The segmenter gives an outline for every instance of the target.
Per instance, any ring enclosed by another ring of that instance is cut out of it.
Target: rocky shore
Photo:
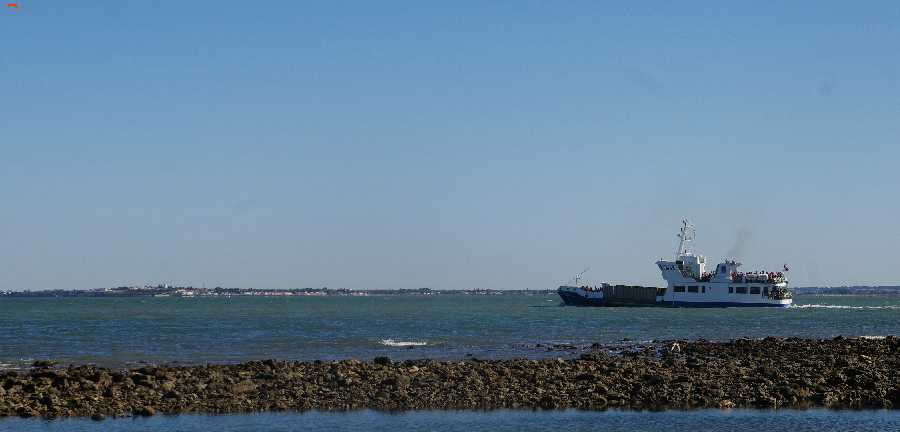
[[[441,362],[433,360],[392,361],[387,357],[376,357],[372,363],[353,360],[307,363],[267,360],[243,364],[169,367],[164,365],[121,371],[89,366],[54,368],[52,362],[37,362],[31,372],[0,371],[0,417],[90,417],[98,421],[110,416],[148,416],[158,413],[214,413],[297,410],[348,410],[491,409],[495,408],[668,409],[811,406],[895,408],[900,405],[900,339],[893,337],[878,340],[838,338],[822,340],[768,338],[761,340],[742,339],[729,342],[663,342],[610,354],[608,349],[596,344],[595,351],[570,360],[483,360],[472,357],[463,362]]]

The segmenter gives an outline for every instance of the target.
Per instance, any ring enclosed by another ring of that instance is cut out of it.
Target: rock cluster
[[[859,407],[900,407],[900,338],[889,337],[879,340],[837,338],[825,340],[767,338],[762,340],[671,342],[658,344],[658,350],[627,351],[620,355],[585,353],[579,358],[568,360],[484,360],[472,358],[464,362],[441,362],[433,360],[392,361],[386,357],[376,357],[372,363],[353,360],[305,363],[268,360],[243,364],[169,367],[164,365],[121,371],[85,366],[53,370],[51,362],[38,362],[29,373],[10,371],[0,374],[0,416],[57,418],[79,416],[102,420],[109,416],[149,416],[155,413],[205,412],[210,413],[293,410],[559,408],[603,409],[610,407],[639,409],[804,406]]]

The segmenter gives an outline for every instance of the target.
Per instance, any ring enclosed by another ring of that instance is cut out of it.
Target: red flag
[[[784,271],[787,272],[789,270],[787,266],[786,265],[785,263],[784,266]]]

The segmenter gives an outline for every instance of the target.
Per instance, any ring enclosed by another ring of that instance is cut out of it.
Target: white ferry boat
[[[743,264],[726,260],[707,272],[705,256],[692,254],[686,247],[686,243],[692,241],[693,225],[686,219],[679,235],[681,241],[674,261],[660,260],[656,263],[667,283],[667,288],[602,284],[596,287],[578,286],[576,277],[576,286],[560,286],[557,291],[566,305],[591,306],[656,306],[679,307],[788,307],[792,302],[791,293],[786,290],[788,281],[782,272],[740,272],[739,267]]]

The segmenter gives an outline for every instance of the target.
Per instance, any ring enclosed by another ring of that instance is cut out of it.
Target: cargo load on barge
[[[693,225],[686,219],[679,235],[681,241],[674,261],[660,260],[656,263],[667,283],[665,288],[603,284],[594,287],[578,286],[576,277],[576,286],[560,286],[557,291],[566,305],[587,306],[656,306],[679,307],[786,307],[792,304],[792,294],[786,290],[787,279],[783,272],[740,272],[739,267],[743,264],[726,260],[707,272],[705,256],[695,255],[686,248],[686,244],[692,240]]]

